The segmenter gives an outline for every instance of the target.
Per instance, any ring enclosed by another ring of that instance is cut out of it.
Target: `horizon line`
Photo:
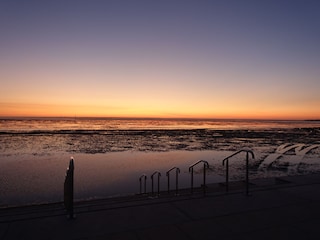
[[[125,120],[241,120],[245,121],[246,120],[275,121],[320,121],[320,119],[316,118],[305,119],[289,118],[240,118],[236,118],[225,117],[227,118],[219,117],[215,117],[217,118],[211,117],[140,117],[118,116],[65,116],[0,116],[0,119],[6,119],[4,120],[13,119],[74,119],[104,119]]]

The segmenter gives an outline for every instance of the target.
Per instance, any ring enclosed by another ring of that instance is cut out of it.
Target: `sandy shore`
[[[320,171],[320,153],[319,128],[303,129],[283,129],[261,130],[192,130],[108,131],[89,133],[78,132],[54,134],[47,133],[2,135],[0,161],[1,172],[0,177],[1,206],[60,201],[62,200],[62,188],[66,169],[71,156],[75,157],[75,169],[76,199],[86,199],[138,193],[139,189],[139,176],[144,173],[149,176],[155,171],[162,172],[161,187],[166,188],[165,172],[173,166],[181,168],[180,181],[180,187],[188,187],[190,183],[189,165],[201,159],[208,161],[210,165],[208,176],[208,182],[223,181],[224,169],[221,163],[222,159],[236,151],[244,148],[253,150],[255,154],[255,159],[250,159],[250,177],[255,178],[276,176],[299,175]],[[245,153],[233,158],[230,167],[230,175],[233,180],[238,180],[244,178],[244,165]],[[200,184],[201,178],[201,169],[196,169],[197,178],[195,184]]]

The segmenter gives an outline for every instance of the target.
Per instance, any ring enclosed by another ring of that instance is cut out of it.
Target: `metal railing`
[[[194,167],[199,164],[201,163],[205,164],[203,166],[203,193],[205,196],[206,192],[206,169],[210,167],[209,166],[208,162],[204,160],[200,160],[189,167],[189,172],[191,172],[191,194],[193,194],[193,184],[194,176],[193,178],[194,172]]]
[[[146,174],[142,174],[144,175],[141,175],[139,179],[140,185],[140,194],[142,194],[142,183],[142,179],[144,179],[144,192],[143,193],[146,194],[146,184],[147,178]]]
[[[224,159],[223,158],[222,165],[225,166],[226,166],[226,182],[225,184],[226,188],[226,192],[230,191],[229,190],[229,159],[236,155],[240,154],[238,153],[246,152],[246,160],[245,158],[246,164],[246,194],[248,197],[249,193],[249,154],[251,154],[252,158],[253,159],[254,159],[254,155],[253,151],[249,150],[240,150],[232,154]]]
[[[157,194],[159,197],[160,193],[160,181],[161,173],[157,171],[155,172],[151,175],[152,187],[152,196],[154,193],[154,175],[156,175],[157,173],[158,179],[158,185]]]
[[[178,195],[178,174],[180,173],[180,169],[176,167],[174,167],[170,169],[166,172],[166,174],[168,181],[168,195],[170,192],[170,173],[172,170],[176,170],[176,195]]]

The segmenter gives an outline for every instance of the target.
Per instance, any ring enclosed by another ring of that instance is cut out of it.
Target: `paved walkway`
[[[232,185],[228,194],[222,192],[218,185],[209,185],[208,194],[204,197],[200,194],[191,196],[167,197],[156,198],[140,197],[114,199],[77,203],[75,208],[76,219],[68,220],[60,204],[53,204],[0,210],[0,240],[19,239],[92,239],[96,240],[109,239],[241,239],[254,239],[320,239],[320,174],[291,177],[276,179],[253,180],[250,191],[251,196],[245,196],[243,188],[239,189],[239,184]]]

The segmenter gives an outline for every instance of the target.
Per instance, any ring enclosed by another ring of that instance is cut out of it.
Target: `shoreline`
[[[254,178],[306,174],[320,171],[320,127],[312,127],[295,125],[295,128],[285,128],[275,124],[272,128],[250,125],[253,129],[229,129],[225,130],[217,129],[164,129],[160,123],[154,124],[161,129],[147,130],[143,121],[138,124],[145,129],[134,130],[129,122],[130,129],[97,130],[93,129],[103,126],[99,121],[89,131],[79,129],[71,130],[72,125],[61,125],[55,122],[45,130],[37,129],[39,121],[31,122],[31,129],[26,133],[19,132],[15,134],[0,134],[0,167],[3,173],[0,177],[0,190],[3,194],[0,204],[46,201],[50,202],[62,199],[62,188],[66,169],[71,156],[75,157],[75,170],[77,195],[78,199],[111,196],[138,192],[139,185],[138,178],[145,173],[149,177],[155,171],[160,171],[162,175],[161,182],[162,187],[166,185],[165,171],[173,167],[178,167],[182,170],[181,175],[181,187],[190,185],[188,167],[199,160],[205,160],[209,162],[208,181],[215,182],[225,174],[221,161],[227,156],[241,149],[250,149],[254,151],[255,159],[250,161],[250,177]],[[244,156],[240,156],[232,160],[230,167],[231,180],[239,180],[243,178]],[[201,170],[196,169],[197,184],[201,185]],[[21,128],[27,128],[26,122],[22,122]]]
[[[179,176],[179,187],[184,188],[190,186],[190,174],[187,168],[200,159],[208,161],[210,167],[207,173],[207,183],[224,182],[225,171],[221,160],[235,152],[230,150],[226,151],[208,150],[192,151],[178,150],[166,152],[141,152],[133,151],[86,154],[81,153],[73,155],[75,162],[75,198],[80,200],[100,198],[139,193],[139,183],[138,179],[143,173],[148,175],[148,189],[150,189],[150,176],[155,171],[160,171],[162,176],[160,180],[162,188],[166,188],[167,180],[165,173],[169,168],[178,167],[182,170]],[[34,156],[26,155],[20,159],[13,155],[9,160],[0,162],[0,166],[3,171],[0,189],[3,195],[0,201],[0,205],[33,203],[58,201],[63,198],[63,184],[66,170],[71,154],[61,152],[60,154],[47,156]],[[250,159],[249,165],[250,179],[302,175],[320,172],[320,146],[310,145],[299,145],[285,144],[271,148],[267,147],[257,147],[253,148],[255,159]],[[245,154],[234,157],[229,165],[230,181],[244,180],[244,172]],[[195,170],[195,186],[200,186],[202,181],[202,166]],[[310,151],[303,156],[295,154],[296,149],[309,147]],[[288,151],[280,154],[278,150],[287,148]]]
[[[6,157],[12,155],[18,156],[23,154],[38,155],[53,155],[58,152],[65,152],[71,154],[80,154],[78,153],[90,154],[131,151],[152,152],[166,152],[180,150],[192,151],[207,150],[235,151],[241,148],[268,147],[273,148],[285,143],[298,144],[320,144],[320,128],[298,128],[292,129],[276,128],[278,129],[247,130],[243,129],[235,130],[187,129],[189,130],[166,130],[162,129],[148,130],[64,130],[45,131],[39,130],[24,133],[15,133],[1,134],[0,145],[1,154],[0,158]]]

